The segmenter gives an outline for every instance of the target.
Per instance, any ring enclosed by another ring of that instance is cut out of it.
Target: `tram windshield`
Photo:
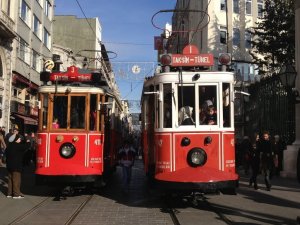
[[[105,115],[98,110],[98,103],[101,96],[98,94],[71,94],[67,95],[63,94],[55,94],[41,93],[40,98],[42,103],[42,107],[40,117],[42,123],[39,129],[47,129],[47,127],[52,130],[63,129],[88,129],[91,131],[97,131],[98,129],[102,130],[102,121]]]
[[[163,96],[162,112],[163,118],[163,128],[181,127],[188,126],[193,126],[199,128],[203,126],[211,126],[228,128],[232,126],[231,112],[230,87],[231,87],[230,83],[221,83],[199,84],[178,84],[176,93],[174,90],[171,83],[162,84]]]
[[[54,123],[52,128],[67,128],[68,124],[68,106],[70,106],[69,110],[70,120],[70,128],[75,129],[84,129],[85,127],[85,121],[86,109],[85,104],[86,100],[86,96],[71,96],[69,99],[68,96],[56,96],[54,97],[53,106],[53,123]]]

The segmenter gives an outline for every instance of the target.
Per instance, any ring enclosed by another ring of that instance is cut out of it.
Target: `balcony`
[[[0,38],[9,39],[14,39],[12,38],[16,37],[16,32],[15,34],[14,27],[15,23],[14,22],[4,11],[0,11]]]

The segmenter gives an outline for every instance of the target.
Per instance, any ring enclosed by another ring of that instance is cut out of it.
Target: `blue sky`
[[[157,54],[153,45],[153,38],[160,35],[161,31],[153,27],[151,23],[152,16],[158,11],[168,9],[174,9],[177,0],[89,0],[78,0],[81,7],[88,18],[98,17],[102,27],[102,39],[108,51],[113,51],[117,53],[117,58],[111,60],[113,64],[117,78],[118,85],[121,92],[122,98],[131,99],[140,99],[142,86],[142,77],[146,75],[151,75],[152,71],[150,71],[151,63],[156,61]],[[55,15],[76,15],[77,17],[84,18],[80,8],[75,0],[55,0]],[[166,22],[171,23],[171,13],[160,13],[155,18],[155,24],[163,28]],[[148,62],[146,63],[137,64],[141,69],[141,73],[132,78],[132,74],[129,74],[131,67],[137,63],[127,64],[123,62]],[[119,75],[120,70],[122,74],[128,74],[123,77]],[[133,43],[131,44],[122,44],[124,43]]]

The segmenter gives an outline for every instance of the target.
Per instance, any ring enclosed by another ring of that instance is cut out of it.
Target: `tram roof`
[[[38,90],[41,93],[64,93],[68,92],[73,93],[98,93],[105,94],[109,92],[106,88],[102,87],[81,86],[67,86],[69,85],[62,86],[49,85],[45,86],[40,86]]]
[[[208,71],[182,71],[182,79],[183,83],[198,83],[219,82],[233,82],[234,80],[234,73],[225,71],[214,71],[216,72]],[[171,83],[169,82],[179,83],[179,72],[177,71],[175,72],[171,72],[157,73],[153,76],[148,78],[146,78],[145,83],[146,86],[155,83]],[[195,79],[196,76],[199,76],[199,78]]]
[[[119,108],[122,108],[122,105],[120,100],[117,96],[117,95],[112,92],[110,88],[106,86],[100,87],[93,87],[86,85],[76,86],[72,86],[68,85],[60,86],[55,87],[55,85],[48,85],[46,86],[40,86],[38,90],[41,93],[59,93],[57,94],[65,93],[70,92],[69,93],[97,93],[104,94],[109,96],[115,99],[116,103],[118,104]],[[70,91],[66,89],[70,88],[71,92]]]

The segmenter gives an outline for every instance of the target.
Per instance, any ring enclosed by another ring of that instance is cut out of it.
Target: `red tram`
[[[56,184],[60,183],[69,184],[96,182],[105,173],[115,168],[116,164],[116,154],[115,150],[120,141],[121,135],[121,120],[122,106],[118,97],[110,89],[100,73],[95,73],[72,66],[65,72],[41,72],[41,80],[44,84],[39,89],[40,108],[39,115],[38,144],[36,162],[36,180],[38,184]]]
[[[162,70],[144,81],[142,100],[142,142],[144,153],[145,172],[164,188],[205,193],[214,193],[218,192],[229,193],[234,193],[238,180],[235,168],[234,129],[234,89],[233,85],[234,79],[234,73],[228,72],[203,70],[204,67],[213,65],[213,57],[209,54],[199,54],[194,46],[189,46],[184,49],[184,54],[173,55],[169,54],[161,56]],[[195,52],[190,52],[191,48]],[[164,69],[168,68],[169,72]]]

